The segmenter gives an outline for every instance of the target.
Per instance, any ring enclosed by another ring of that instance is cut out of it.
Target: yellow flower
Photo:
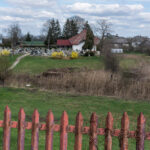
[[[53,52],[51,55],[52,58],[63,58],[64,57],[64,53],[61,51],[59,52]]]
[[[78,57],[78,53],[73,51],[72,50],[71,57],[73,59],[77,59]]]
[[[10,51],[6,49],[5,49],[0,52],[0,56],[9,56],[10,55]]]

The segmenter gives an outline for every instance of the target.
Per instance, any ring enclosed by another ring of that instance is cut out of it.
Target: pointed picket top
[[[83,120],[83,117],[81,112],[78,112],[77,117],[76,115],[76,120],[81,119],[79,120]]]
[[[65,122],[65,124],[68,124],[68,115],[66,111],[65,110],[62,114],[61,118],[61,122]]]
[[[48,121],[48,120],[52,122],[54,121],[54,116],[52,111],[50,109],[47,114],[46,120]]]
[[[90,121],[90,123],[95,122],[97,123],[98,122],[98,118],[95,112],[93,113],[92,113]]]
[[[78,123],[81,122],[79,123],[83,125],[83,117],[81,112],[78,112],[77,116],[76,117],[76,124],[80,124]]]
[[[129,128],[129,118],[127,112],[124,112],[121,122],[121,124],[122,128],[126,130],[127,129]]]
[[[23,108],[20,108],[19,115],[18,113],[19,120],[20,118],[24,119],[25,117],[25,112]]]
[[[138,124],[144,124],[146,120],[142,112],[141,112],[138,118]]]
[[[9,109],[8,104],[5,108],[5,112],[9,113],[10,111],[11,113],[10,107]]]
[[[110,129],[111,131],[113,127],[113,120],[114,120],[111,112],[108,112],[106,120],[106,128]]]
[[[33,115],[32,116],[32,120],[35,120],[35,123],[39,123],[39,113],[37,109],[35,109]]]

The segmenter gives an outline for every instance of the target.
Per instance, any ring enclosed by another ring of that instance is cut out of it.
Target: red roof
[[[87,40],[86,39],[86,36],[87,32],[88,31],[84,30],[82,32],[76,35],[69,39],[69,41],[70,41],[72,45],[77,45],[83,41]]]
[[[69,40],[57,40],[57,45],[60,46],[71,46],[72,45]]]
[[[72,37],[68,40],[57,40],[57,45],[60,46],[66,46],[77,45],[86,40],[86,38],[87,30],[83,30],[82,32]],[[94,45],[98,45],[98,44],[100,41],[98,37],[94,37]]]

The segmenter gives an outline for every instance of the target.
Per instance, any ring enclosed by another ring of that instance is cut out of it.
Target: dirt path
[[[16,66],[21,60],[22,59],[25,57],[31,55],[28,53],[26,54],[21,56],[16,59],[16,60],[9,69],[10,70],[14,69]]]

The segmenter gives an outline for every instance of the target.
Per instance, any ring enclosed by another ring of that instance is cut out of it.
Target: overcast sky
[[[89,21],[90,24],[95,24],[96,20],[101,19],[106,19],[110,21],[113,25],[114,34],[118,34],[122,36],[130,36],[139,35],[150,36],[150,0],[0,0],[0,33],[2,33],[7,26],[15,22],[19,23],[24,34],[29,31],[29,32],[36,35],[40,34],[42,27],[43,23],[47,20],[51,18],[55,18],[59,19],[61,24],[63,24],[66,18],[76,15],[84,18]]]

